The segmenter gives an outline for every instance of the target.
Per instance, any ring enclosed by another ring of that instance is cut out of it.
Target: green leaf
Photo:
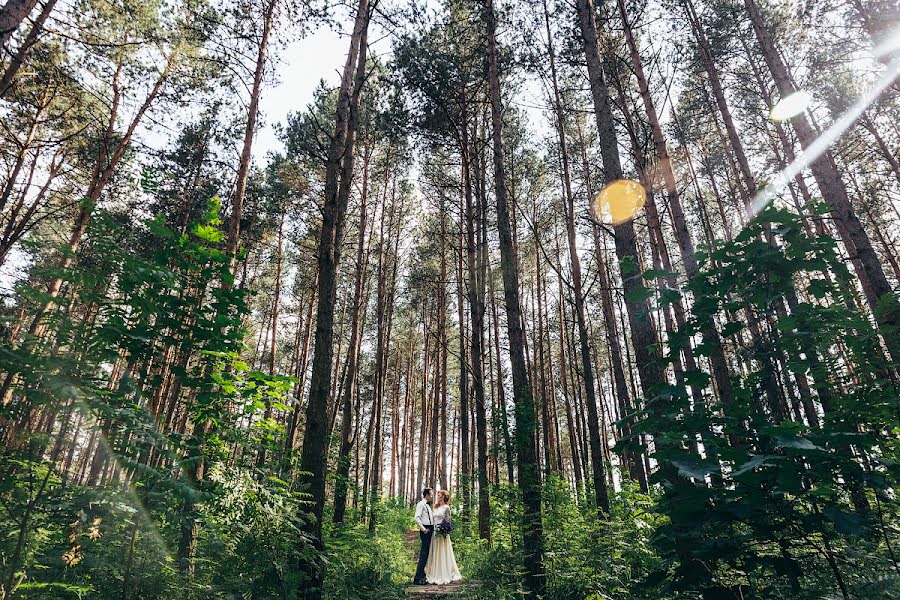
[[[643,303],[653,296],[653,291],[646,287],[641,286],[628,292],[624,295],[626,303]]]
[[[675,303],[683,297],[682,292],[676,289],[667,287],[662,287],[664,288],[660,288],[660,306],[666,306]]]
[[[195,236],[205,241],[212,243],[216,243],[221,242],[225,235],[218,228],[208,225],[196,224],[192,232]]]
[[[677,467],[678,474],[683,477],[687,477],[700,480],[704,480],[707,474],[717,474],[721,472],[721,468],[718,462],[710,461],[705,461],[697,457],[696,459],[684,458],[670,460],[671,464]]]
[[[807,494],[808,496],[815,497],[833,497],[837,496],[837,491],[829,487],[816,487]]]
[[[638,271],[638,267],[633,256],[627,256],[619,261],[620,267],[620,272],[623,276],[635,273]]]
[[[742,330],[745,326],[744,322],[738,321],[732,321],[727,323],[722,327],[721,332],[721,337],[729,337],[733,335]]]
[[[708,386],[711,378],[707,373],[700,371],[685,371],[683,374],[686,385],[702,389]]]
[[[792,316],[786,316],[779,319],[776,325],[777,329],[781,331],[790,331],[796,329],[798,324],[798,320],[796,316],[790,315]]]
[[[822,279],[813,279],[807,287],[808,293],[815,298],[822,299],[828,294],[831,289],[831,284]]]
[[[786,448],[792,448],[800,450],[824,450],[824,449],[816,445],[806,438],[798,437],[799,438],[776,436],[777,447]]]
[[[774,455],[751,455],[753,457],[731,473],[731,477],[735,478],[762,466],[771,464],[774,461],[782,458]]]
[[[644,278],[648,280],[648,281],[656,279],[667,279],[671,277],[675,277],[678,275],[671,271],[664,269],[648,269],[643,274]]]
[[[825,506],[823,512],[839,532],[848,535],[860,535],[866,532],[863,519],[857,514],[844,511],[839,505],[833,503]]]

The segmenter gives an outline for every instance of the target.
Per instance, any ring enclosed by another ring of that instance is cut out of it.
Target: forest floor
[[[408,598],[414,598],[418,600],[428,600],[453,597],[473,588],[478,587],[479,582],[472,580],[463,580],[452,584],[442,585],[418,585],[412,584],[405,587],[405,593]],[[405,539],[414,561],[418,561],[419,536],[417,530],[408,530],[405,534]]]

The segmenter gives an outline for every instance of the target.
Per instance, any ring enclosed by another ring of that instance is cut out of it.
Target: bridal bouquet
[[[435,527],[436,532],[445,537],[449,536],[453,529],[453,525],[449,519],[446,519],[437,524],[436,529]]]

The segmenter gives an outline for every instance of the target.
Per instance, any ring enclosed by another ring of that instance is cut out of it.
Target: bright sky
[[[312,100],[314,91],[322,78],[330,85],[338,85],[340,78],[340,70],[347,52],[349,40],[330,28],[321,28],[304,38],[294,42],[285,48],[277,51],[276,84],[268,86],[263,92],[261,100],[262,124],[255,141],[254,155],[260,163],[269,151],[282,149],[282,145],[275,135],[275,125],[285,122],[288,113],[303,110]]]
[[[260,164],[268,152],[282,150],[283,146],[276,136],[275,125],[285,123],[288,113],[304,110],[313,98],[313,94],[322,79],[330,86],[339,86],[340,76],[349,47],[349,37],[354,20],[345,8],[338,7],[342,14],[334,15],[339,22],[340,31],[327,26],[318,26],[304,38],[296,40],[285,47],[278,47],[270,57],[275,60],[275,84],[271,83],[265,88],[261,99],[262,125],[258,130],[254,146],[254,156]],[[392,40],[373,20],[369,36],[369,53],[382,56],[390,52]]]

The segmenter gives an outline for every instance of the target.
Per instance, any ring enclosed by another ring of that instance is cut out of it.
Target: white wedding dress
[[[462,579],[461,575],[454,556],[451,539],[449,536],[446,537],[437,532],[437,526],[433,535],[428,558],[425,568],[426,579],[429,584],[445,585]],[[449,505],[442,505],[434,510],[434,522],[436,526],[442,521],[450,518]]]

